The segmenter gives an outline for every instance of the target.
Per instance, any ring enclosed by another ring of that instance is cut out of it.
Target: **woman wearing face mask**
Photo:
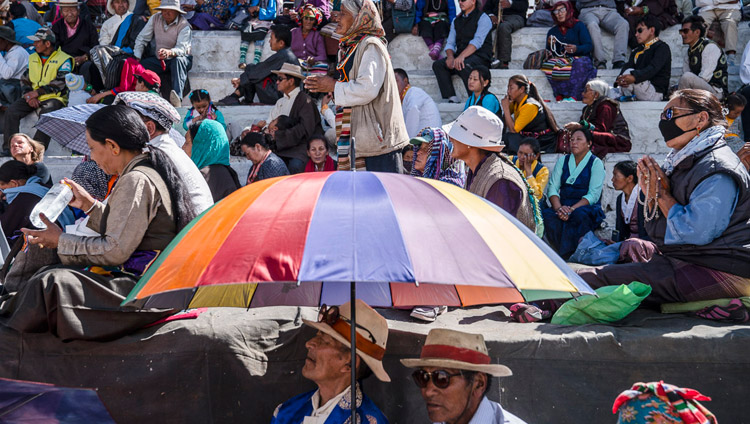
[[[645,199],[645,225],[648,235],[661,251],[646,263],[615,265],[580,270],[579,274],[593,287],[624,284],[638,280],[650,285],[653,289],[646,302],[653,304],[743,297],[750,294],[750,247],[746,244],[750,237],[750,175],[724,140],[726,124],[718,98],[706,91],[689,89],[676,91],[662,113],[659,128],[671,150],[660,166],[653,158],[647,156],[640,160],[638,166],[638,182]]]

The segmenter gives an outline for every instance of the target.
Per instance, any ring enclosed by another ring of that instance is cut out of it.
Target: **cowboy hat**
[[[74,0],[58,0],[56,4],[60,7],[70,7],[74,6],[77,7],[84,3]]]
[[[0,26],[0,38],[1,38],[11,43],[16,44],[20,44],[16,41],[15,36],[15,31],[12,29],[6,26]]]
[[[373,372],[378,379],[384,382],[391,382],[390,378],[383,367],[382,361],[385,351],[388,334],[387,320],[361,300],[356,299],[356,329],[357,333],[356,348],[357,353]],[[315,322],[303,319],[303,323],[334,338],[351,350],[350,336],[351,328],[350,324],[351,310],[351,301],[339,306],[339,319],[331,324],[326,321],[322,322]]]
[[[479,106],[471,106],[462,112],[459,116],[450,126],[448,133],[449,137],[456,140],[465,145],[479,148],[490,151],[499,152],[505,147],[502,140],[503,126],[502,120],[495,114],[486,108]]]
[[[408,368],[437,367],[486,373],[496,377],[510,376],[513,372],[507,367],[500,364],[491,364],[492,358],[488,355],[488,351],[482,335],[468,333],[446,329],[432,329],[428,334],[421,352],[420,358],[402,359],[401,363]]]
[[[306,78],[302,75],[301,67],[297,65],[293,65],[289,63],[284,63],[281,68],[282,69],[276,70],[271,72],[277,75],[286,75],[298,78],[298,79],[302,79]]]
[[[106,9],[109,14],[113,16],[115,15],[115,12],[112,4],[113,0],[107,0]],[[128,2],[128,12],[133,12],[133,11],[135,7],[136,0],[127,0]]]
[[[185,14],[186,12],[181,9],[179,0],[162,0],[160,6],[156,7],[155,10],[173,10],[178,12],[181,14]]]

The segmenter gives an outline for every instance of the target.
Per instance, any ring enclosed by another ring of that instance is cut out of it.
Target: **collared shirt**
[[[592,205],[599,201],[605,177],[605,169],[602,161],[594,156],[594,162],[591,169],[591,175],[588,192],[583,198],[587,200]],[[566,159],[568,155],[562,155],[557,161],[549,180],[547,193],[548,197],[555,196],[559,196],[559,192],[562,182],[561,180]],[[577,166],[575,160],[570,160],[569,165],[570,176],[567,183],[572,184],[578,178],[579,174],[583,171],[592,155],[593,154],[589,151]]]
[[[499,403],[490,400],[486,397],[484,397],[471,420],[468,424],[526,424],[526,422],[509,412],[504,410]],[[446,424],[444,423],[434,423],[437,424]]]
[[[80,18],[78,18],[74,26],[71,27],[66,21],[64,22],[66,29],[68,38],[70,38],[74,36],[77,29],[80,23]]]
[[[480,17],[477,25],[477,29],[474,36],[469,44],[473,45],[478,49],[480,49],[484,43],[487,35],[492,28],[492,21],[484,12]],[[451,50],[457,55],[462,52],[456,52],[456,31],[454,25],[455,19],[450,25],[450,30],[444,51]]]
[[[423,128],[438,128],[442,126],[441,116],[437,106],[430,96],[423,90],[417,87],[411,87],[406,93],[402,102],[402,108],[408,136],[411,138],[416,136]]]
[[[179,32],[175,46],[169,50],[177,56],[190,56],[192,40],[192,32],[189,24],[187,25]],[[134,50],[134,54],[136,58],[141,59],[146,45],[153,39],[154,31],[154,17],[157,15],[153,15],[148,21],[136,39]],[[164,24],[163,26],[165,31],[171,26],[177,24],[180,19],[180,15],[170,24]]]
[[[292,106],[297,96],[300,92],[300,88],[298,86],[288,94],[284,94],[275,104],[269,113],[269,117],[267,123],[270,124],[273,120],[282,115],[288,116],[290,114]]]
[[[116,34],[118,29],[123,22],[128,16],[132,15],[132,12],[128,12],[123,15],[115,15],[106,20],[102,25],[99,35],[99,45],[110,45],[115,39]]]
[[[339,394],[331,399],[323,405],[319,405],[320,401],[320,397],[319,390],[314,393],[311,399],[313,413],[309,416],[305,417],[302,424],[324,424],[333,410],[339,402],[346,394],[350,392],[351,385]]]
[[[20,79],[28,68],[29,60],[29,53],[24,48],[19,45],[14,45],[5,55],[4,57],[0,56],[0,79],[5,80],[16,79]]]

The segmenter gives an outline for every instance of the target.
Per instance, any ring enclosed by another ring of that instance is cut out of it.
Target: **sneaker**
[[[239,95],[233,93],[216,102],[217,105],[222,106],[229,106],[240,105]]]
[[[414,307],[410,315],[410,316],[417,319],[428,322],[434,322],[439,315],[447,311],[447,306],[438,306],[434,307]]]
[[[182,102],[180,96],[173,90],[171,90],[170,93],[169,100],[172,105],[176,108],[178,108],[182,106]]]
[[[247,66],[246,63],[240,63],[239,62],[238,67],[240,70],[244,70],[246,67]]]
[[[635,101],[637,100],[635,95],[631,95],[629,96],[625,95],[618,97],[619,102],[626,102]]]
[[[447,99],[448,103],[461,103],[461,100],[455,95]]]
[[[501,65],[501,61],[498,59],[494,59],[491,63],[490,69],[498,69],[500,66]]]
[[[562,99],[561,102],[576,102],[577,100],[575,98],[571,97],[566,97]]]
[[[623,61],[617,61],[612,63],[612,69],[622,69],[622,68],[625,64],[625,62]]]
[[[607,61],[597,62],[596,67],[598,69],[606,69],[606,62]]]
[[[695,315],[699,317],[711,320],[739,323],[744,323],[750,321],[750,315],[742,302],[738,299],[734,299],[726,306],[713,305],[696,312]]]

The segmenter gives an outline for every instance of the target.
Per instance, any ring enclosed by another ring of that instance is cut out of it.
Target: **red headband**
[[[422,349],[420,359],[443,359],[459,361],[479,365],[486,365],[491,363],[491,358],[487,355],[477,351],[469,349],[447,345],[434,345],[425,345]]]

